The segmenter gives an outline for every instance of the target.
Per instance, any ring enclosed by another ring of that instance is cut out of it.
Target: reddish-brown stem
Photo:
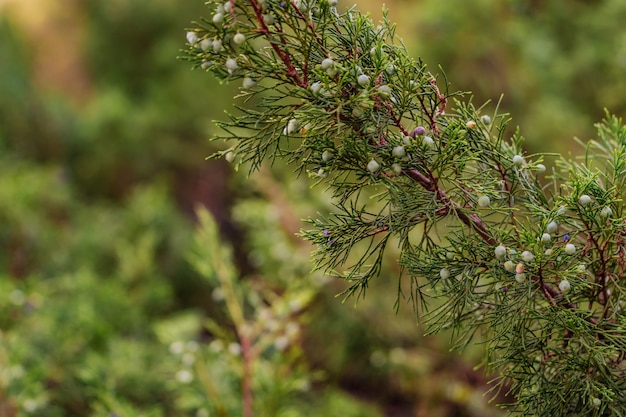
[[[271,32],[267,25],[265,24],[262,13],[262,9],[256,0],[248,0],[253,9],[258,23],[260,27],[260,32],[267,37],[272,48],[287,69],[286,75],[294,80],[295,84],[302,88],[307,88],[308,86],[301,78],[291,60],[291,55],[287,52],[282,50],[277,42],[274,42],[269,39]],[[280,28],[276,29],[280,34],[281,44],[286,46],[286,42]]]
[[[252,349],[250,337],[246,332],[240,332],[240,340],[242,351],[242,417],[254,417],[253,401],[252,370],[253,355],[251,351]]]

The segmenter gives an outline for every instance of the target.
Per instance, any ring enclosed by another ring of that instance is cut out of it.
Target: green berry
[[[535,259],[533,254],[529,251],[523,251],[520,256],[521,256],[521,259],[526,262],[531,262]]]
[[[358,76],[357,79],[358,84],[362,86],[366,86],[370,84],[370,78],[366,75],[364,74],[362,74]]]
[[[569,255],[573,255],[576,251],[576,248],[574,244],[568,243],[565,247],[565,253]]]
[[[515,272],[515,264],[510,260],[509,260],[505,262],[503,266],[504,266],[505,270],[506,270],[509,272]]]
[[[223,14],[218,12],[219,13],[214,14],[212,18],[213,23],[218,24],[219,24],[223,23],[224,19],[224,15]]]
[[[245,35],[241,33],[238,33],[233,36],[233,41],[236,45],[240,45],[244,43],[246,41],[246,37]]]
[[[602,209],[600,213],[601,216],[606,218],[611,216],[612,214],[612,210],[611,208],[607,206]]]
[[[484,208],[489,207],[490,203],[490,199],[488,196],[482,195],[484,196],[479,197],[477,202],[480,207]]]
[[[392,155],[397,158],[401,158],[405,156],[406,154],[405,148],[402,146],[395,146],[392,151]]]
[[[559,288],[563,293],[567,292],[571,289],[571,285],[568,280],[564,279],[558,284]]]
[[[448,279],[450,275],[450,271],[446,268],[442,268],[444,269],[441,269],[439,274],[440,274],[441,279]]]
[[[380,168],[380,164],[375,160],[373,159],[368,162],[367,167],[368,171],[372,172],[370,173],[374,173],[377,172]]]
[[[494,250],[494,255],[495,253],[496,258],[503,258],[506,254],[506,247],[502,245],[498,245],[500,246],[496,246]]]
[[[524,163],[525,162],[523,157],[520,155],[515,155],[512,159],[513,164],[518,167],[521,167]]]
[[[551,243],[552,239],[552,238],[551,234],[547,233],[544,233],[541,238],[542,243],[547,244]]]
[[[547,225],[546,230],[547,233],[553,234],[557,231],[558,227],[558,223],[553,221]]]
[[[591,197],[588,195],[584,194],[580,196],[579,201],[580,205],[585,206],[591,203],[592,201]]]
[[[333,158],[334,154],[333,152],[329,150],[325,150],[324,152],[323,150],[322,157],[321,155],[323,161],[326,162],[330,161]]]

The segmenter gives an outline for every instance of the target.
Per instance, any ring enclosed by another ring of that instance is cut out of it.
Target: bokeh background
[[[405,299],[397,303],[397,274],[391,250],[388,266],[363,300],[341,300],[342,283],[311,272],[310,247],[293,235],[305,224],[300,220],[331,209],[329,198],[305,178],[294,178],[290,168],[278,164],[247,176],[222,161],[204,161],[223,144],[209,142],[217,120],[228,110],[238,86],[218,84],[212,77],[176,59],[191,21],[212,14],[199,0],[0,0],[0,416],[237,416],[242,414],[241,380],[252,381],[255,416],[496,416],[502,414],[484,395],[490,377],[480,368],[481,348],[477,344],[462,354],[450,351],[450,334],[425,337]],[[591,138],[606,109],[620,116],[626,112],[626,6],[622,0],[570,1],[486,0],[388,0],[387,7],[410,51],[436,71],[442,66],[454,90],[471,91],[475,103],[493,109],[503,93],[500,110],[512,113],[511,132],[519,124],[529,152],[579,153],[572,137]],[[236,304],[241,309],[254,336],[253,361],[237,336]],[[208,209],[218,226],[220,236],[212,236],[197,219],[200,208]],[[378,19],[381,15],[379,2],[359,0],[356,7]],[[493,403],[511,401],[500,393]],[[253,377],[242,371],[249,364]]]

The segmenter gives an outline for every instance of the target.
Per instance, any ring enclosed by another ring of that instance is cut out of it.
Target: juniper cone
[[[380,24],[352,9],[341,13],[333,0],[232,0],[225,3],[208,1],[208,14],[187,31],[186,60],[224,81],[241,84],[234,111],[225,121],[218,122],[229,148],[215,155],[254,172],[264,160],[283,159],[333,191],[335,212],[309,220],[311,229],[303,232],[302,237],[316,244],[315,265],[351,283],[344,295],[362,297],[371,279],[379,276],[387,245],[400,247],[399,265],[408,280],[397,280],[398,299],[408,299],[431,334],[449,328],[455,336],[456,349],[477,341],[485,347],[484,369],[495,374],[491,389],[493,395],[504,388],[515,401],[507,406],[511,414],[534,416],[626,415],[626,321],[623,313],[626,228],[623,203],[626,177],[626,129],[619,118],[608,115],[598,127],[598,138],[581,144],[585,155],[580,159],[558,158],[554,167],[544,161],[544,156],[525,154],[519,130],[509,137],[506,127],[510,119],[495,106],[476,107],[459,93],[449,91],[444,73],[431,73],[421,59],[411,58],[384,12]]]

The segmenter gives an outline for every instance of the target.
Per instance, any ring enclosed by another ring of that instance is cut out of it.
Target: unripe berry
[[[338,3],[338,0],[328,0],[329,5],[332,7],[336,7]]]
[[[529,251],[523,251],[520,256],[521,256],[521,259],[526,262],[531,262],[535,259],[533,254]]]
[[[362,74],[357,77],[357,81],[359,85],[364,86],[365,86],[369,85],[370,81],[370,79],[367,75],[363,74]]]
[[[592,397],[592,401],[591,402],[594,407],[600,407],[602,403],[601,399],[600,399],[596,397]]]
[[[576,251],[576,248],[574,244],[568,243],[565,247],[565,253],[569,255],[573,255]]]
[[[577,272],[583,274],[586,272],[586,266],[585,264],[581,264],[577,266]]]
[[[319,82],[314,82],[310,87],[311,92],[316,95],[319,93],[322,87],[321,83]]]
[[[471,120],[466,123],[466,127],[469,129],[475,129],[477,125],[475,121]]]
[[[556,232],[558,227],[558,223],[553,221],[549,223],[546,228],[546,232],[552,234]]]
[[[212,48],[213,41],[209,39],[202,39],[204,40],[200,41],[200,48],[204,51],[209,50],[207,49]]]
[[[496,258],[503,258],[506,254],[506,247],[502,245],[498,245],[500,246],[496,246],[494,250],[494,255],[495,253]]]
[[[551,256],[553,253],[553,249],[549,249],[551,248],[547,249],[546,249],[544,253],[547,256]]]
[[[542,243],[547,244],[549,244],[552,240],[552,236],[548,233],[544,233],[541,238]]]
[[[387,74],[391,75],[395,73],[395,68],[393,64],[388,64],[385,70]]]
[[[321,178],[325,178],[329,175],[328,174],[323,168],[319,168],[319,170],[317,172],[317,176]]]
[[[526,274],[524,273],[518,273],[515,275],[515,279],[518,283],[522,283],[525,282],[526,278]]]
[[[477,201],[478,205],[483,208],[489,207],[490,203],[490,199],[488,196],[484,195],[480,197],[479,197]]]
[[[223,49],[222,41],[220,40],[213,40],[212,45],[213,51],[214,53],[218,53],[222,51]]]
[[[245,35],[241,33],[238,33],[233,36],[233,41],[236,45],[240,45],[244,43],[246,41],[246,37]]]
[[[276,21],[275,17],[271,14],[264,14],[263,17],[263,22],[267,25],[273,25]]]
[[[429,148],[433,149],[435,147],[435,143],[433,139],[429,136],[425,136],[422,141],[423,144]]]
[[[521,167],[524,163],[524,158],[520,155],[515,155],[512,159],[513,164],[518,167]]]
[[[450,271],[446,268],[444,268],[440,270],[440,275],[441,279],[448,279],[450,275]]]
[[[323,161],[326,162],[330,161],[333,158],[334,154],[333,152],[329,150],[325,150],[324,152],[323,150],[322,157],[321,155]]]
[[[245,77],[242,83],[244,89],[249,89],[254,88],[257,84],[255,80],[250,77]]]
[[[225,158],[227,162],[232,163],[236,156],[234,152],[230,151],[227,154],[226,152]]]
[[[395,174],[397,175],[401,174],[402,170],[402,166],[399,164],[397,163],[393,163],[391,167]]]
[[[226,61],[225,66],[229,73],[231,73],[234,71],[238,68],[238,64],[237,63],[234,59],[230,58],[229,57]]]
[[[419,136],[424,135],[426,131],[424,127],[422,126],[416,126],[412,132],[411,132],[413,136]]]
[[[376,160],[373,159],[368,162],[367,167],[368,171],[372,172],[370,173],[374,173],[376,172],[380,169],[380,165],[379,164]]]
[[[557,210],[557,214],[561,216],[566,214],[567,210],[567,208],[563,206],[562,206]]]
[[[505,270],[506,270],[509,272],[515,272],[515,264],[510,260],[509,260],[505,262],[503,266],[504,266]]]
[[[581,195],[579,199],[579,203],[583,206],[585,206],[592,202],[591,196],[584,194],[582,195]]]
[[[378,87],[377,91],[381,96],[385,97],[389,97],[391,94],[391,88],[387,85],[382,85]]]
[[[224,11],[228,13],[230,12],[232,7],[230,1],[226,1],[222,6]]]
[[[219,24],[223,23],[224,19],[224,17],[222,13],[217,13],[213,15],[212,19],[213,23],[218,24]]]
[[[541,164],[537,164],[536,166],[536,170],[538,174],[542,174],[545,173],[546,169],[545,165]]]
[[[564,279],[558,285],[560,290],[564,293],[569,291],[571,287],[571,285],[568,280]]]
[[[330,58],[325,58],[321,63],[320,65],[321,69],[326,70],[330,68],[334,65],[334,61]]]
[[[300,122],[296,119],[290,119],[287,125],[285,133],[288,134],[290,134],[296,132],[300,129]]]
[[[392,155],[397,158],[401,158],[405,156],[406,154],[405,148],[402,146],[395,146],[392,151]]]
[[[481,116],[481,120],[485,125],[489,125],[491,123],[491,119],[490,116],[486,115],[482,115],[484,116]]]
[[[198,38],[196,33],[192,31],[190,31],[186,33],[186,38],[188,42],[190,45],[194,45],[198,42]]]
[[[612,214],[612,210],[611,208],[607,206],[602,209],[600,213],[601,216],[607,218],[605,217],[610,217]]]

